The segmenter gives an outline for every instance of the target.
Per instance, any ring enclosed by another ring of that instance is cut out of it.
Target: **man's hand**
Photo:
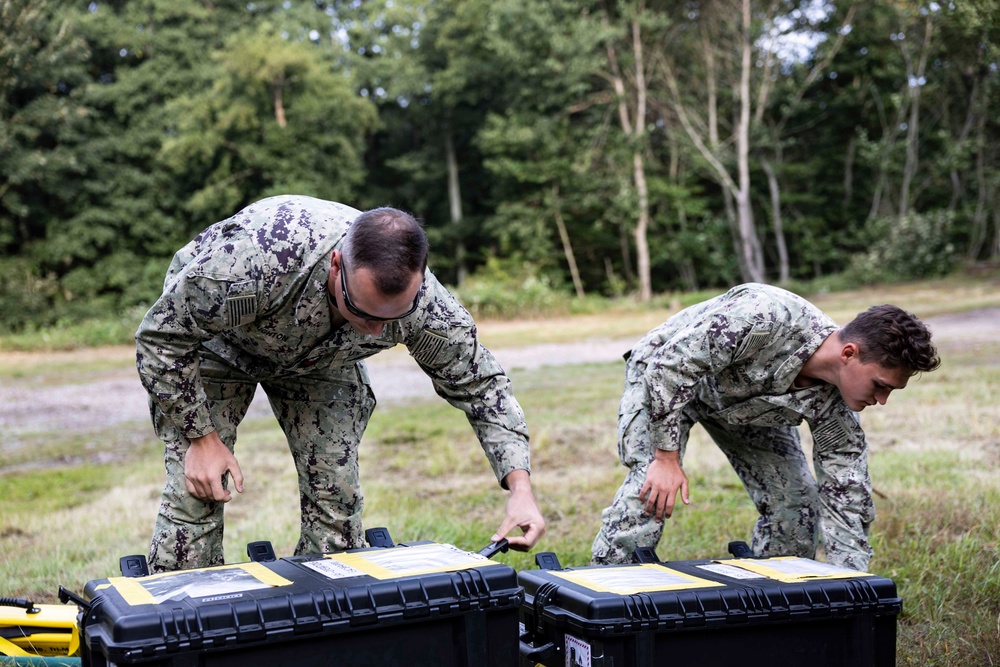
[[[639,499],[645,501],[645,513],[649,515],[654,514],[657,520],[662,520],[671,516],[674,508],[678,491],[684,504],[689,504],[688,487],[688,480],[680,464],[679,452],[661,450],[657,449],[653,460],[648,467],[646,479],[639,495]]]
[[[507,537],[510,549],[526,552],[531,549],[545,532],[545,524],[544,519],[535,501],[531,487],[529,473],[525,470],[513,470],[504,479],[510,492],[506,505],[506,515],[498,530],[490,539],[495,542]],[[517,526],[523,531],[523,536],[508,536],[509,532]]]
[[[232,475],[234,486],[242,494],[244,478],[239,465],[235,457],[221,440],[217,433],[214,431],[202,437],[192,439],[184,460],[185,481],[188,492],[195,497],[205,501],[229,502],[232,498],[231,492],[223,486],[224,475],[228,472]]]

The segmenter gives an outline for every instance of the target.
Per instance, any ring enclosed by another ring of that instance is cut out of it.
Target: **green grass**
[[[943,368],[914,380],[905,391],[894,393],[887,407],[864,411],[863,421],[872,446],[871,465],[878,515],[871,538],[877,554],[870,570],[895,580],[904,603],[897,638],[898,664],[976,666],[1000,663],[1000,411],[1000,340],[949,340],[942,343]],[[51,603],[60,584],[80,592],[87,580],[116,575],[119,556],[146,552],[163,480],[161,453],[148,428],[136,435],[126,454],[105,465],[70,460],[44,469],[4,475],[0,461],[0,593]],[[505,493],[500,489],[463,415],[441,400],[378,406],[361,448],[365,526],[387,526],[396,541],[435,540],[474,550],[484,546],[502,518]],[[566,566],[586,565],[602,509],[609,503],[624,474],[615,451],[615,420],[624,364],[618,362],[511,371],[514,385],[532,432],[533,487],[549,528],[535,551],[553,551]],[[246,478],[246,491],[227,506],[226,560],[246,561],[246,542],[269,539],[279,555],[291,554],[298,537],[297,484],[284,439],[273,419],[259,419],[242,425],[237,453]],[[727,541],[748,538],[756,514],[735,473],[701,428],[694,429],[685,463],[691,483],[692,505],[676,510],[657,552],[667,561],[726,556]],[[997,283],[954,279],[815,297],[836,319],[846,319],[873,303],[896,302],[924,316],[1000,305]],[[669,311],[615,311],[531,322],[482,322],[483,337],[489,346],[559,342],[589,336],[618,337],[641,334]],[[0,379],[14,366],[33,370],[18,381],[59,382],[57,369],[73,381],[132,363],[118,347],[114,353],[60,354],[56,363],[39,354],[0,358]],[[36,453],[48,459],[78,451],[122,451],[110,432],[83,436],[55,432],[34,434]],[[496,558],[519,569],[534,568],[534,554],[506,553]]]

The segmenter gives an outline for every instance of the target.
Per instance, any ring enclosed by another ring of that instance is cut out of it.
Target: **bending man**
[[[510,381],[490,352],[479,344],[472,317],[427,269],[427,239],[417,220],[390,207],[362,213],[345,205],[301,196],[282,196],[262,200],[205,230],[176,254],[168,270],[163,293],[144,318],[136,334],[138,372],[149,395],[154,428],[165,445],[166,480],[150,550],[151,571],[204,567],[223,563],[223,507],[232,497],[228,481],[241,493],[245,479],[234,453],[238,429],[260,384],[287,439],[298,474],[302,527],[295,553],[321,553],[364,546],[361,519],[363,506],[358,467],[358,447],[375,403],[363,359],[402,343],[431,380],[437,393],[466,414],[501,485],[509,491],[504,518],[492,540],[499,540],[517,527],[524,533],[507,537],[513,549],[529,550],[546,529],[530,485],[528,434],[522,410],[513,395]]]
[[[928,329],[915,317],[892,305],[873,306],[842,329],[807,301],[783,289],[749,283],[680,312],[646,335],[629,353],[618,425],[619,457],[629,471],[611,506],[602,513],[602,527],[593,543],[593,564],[631,562],[636,547],[656,547],[678,496],[688,504],[688,479],[681,465],[690,427],[700,422],[728,458],[761,514],[753,530],[751,547],[755,556],[814,556],[821,537],[828,563],[864,571],[873,555],[867,536],[875,514],[867,462],[868,446],[857,414],[867,406],[885,403],[891,391],[904,388],[912,374],[934,370],[940,363]],[[815,479],[810,472],[796,426],[804,420],[811,426]]]

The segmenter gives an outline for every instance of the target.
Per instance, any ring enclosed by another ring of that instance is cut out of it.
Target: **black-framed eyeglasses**
[[[405,312],[397,316],[388,318],[372,315],[355,306],[351,301],[348,292],[346,280],[346,270],[343,254],[340,254],[340,271],[341,279],[342,297],[347,310],[356,317],[369,321],[386,322],[398,320],[406,317],[414,313],[417,309],[420,298],[423,292],[423,283],[422,283],[415,296],[412,306]],[[328,293],[328,297],[332,302],[332,298]]]

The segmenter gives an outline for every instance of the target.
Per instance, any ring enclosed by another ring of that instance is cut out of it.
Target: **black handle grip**
[[[78,607],[86,613],[89,613],[91,607],[91,603],[71,591],[60,585],[58,591],[58,597],[61,603],[66,604],[70,601],[74,602]]]
[[[554,642],[549,642],[537,647],[521,639],[519,642],[519,653],[521,658],[533,663],[545,663],[557,654],[558,650]]]
[[[491,558],[498,553],[503,552],[507,552],[509,548],[509,544],[507,538],[502,538],[500,541],[492,542],[477,553],[487,558]]]
[[[35,606],[35,605],[32,601],[22,598],[4,597],[0,597],[0,606],[8,606],[21,608],[25,609],[28,614],[35,614],[40,613],[41,609]]]
[[[742,541],[731,541],[728,545],[728,550],[735,558],[742,559],[748,559],[754,557],[752,550],[746,542]]]

